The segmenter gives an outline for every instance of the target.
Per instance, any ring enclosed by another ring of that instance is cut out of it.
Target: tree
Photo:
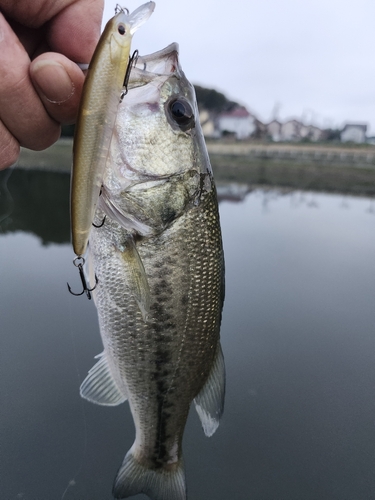
[[[195,85],[195,89],[197,101],[199,109],[204,109],[218,113],[231,110],[236,107],[239,106],[237,102],[231,101],[227,99],[225,95],[213,89],[210,89]]]

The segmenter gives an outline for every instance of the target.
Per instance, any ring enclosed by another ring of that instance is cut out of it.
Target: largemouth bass
[[[216,193],[210,164],[199,121],[194,89],[185,76],[179,64],[177,43],[149,56],[140,57],[130,76],[129,92],[119,108],[96,214],[98,223],[106,216],[103,226],[92,230],[89,244],[90,272],[98,276],[98,285],[94,292],[104,350],[81,386],[81,395],[89,401],[103,405],[117,405],[128,399],[136,430],[135,442],[125,457],[115,480],[113,491],[115,498],[125,498],[143,492],[154,500],[186,500],[186,491],[181,446],[184,429],[190,406],[193,399],[206,436],[211,436],[217,428],[223,410],[225,381],[224,364],[219,335],[224,294],[224,261]]]
[[[128,65],[132,38],[135,31],[149,18],[155,7],[155,2],[149,2],[136,9],[131,15],[122,10],[108,22],[102,34],[90,63],[83,90],[77,120],[73,151],[72,185],[71,194],[71,210],[72,242],[75,254],[80,256],[85,253],[102,181],[117,111]]]

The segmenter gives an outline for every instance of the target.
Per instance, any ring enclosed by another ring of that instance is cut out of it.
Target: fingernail
[[[52,60],[42,60],[34,62],[32,68],[33,79],[47,100],[53,103],[60,104],[71,98],[74,93],[74,85],[64,67],[58,63]]]

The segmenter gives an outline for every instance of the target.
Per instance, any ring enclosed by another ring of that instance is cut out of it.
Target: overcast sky
[[[187,77],[191,82],[221,91],[230,98],[243,104],[261,120],[268,123],[276,114],[282,120],[293,117],[324,127],[340,127],[346,122],[368,123],[370,135],[375,133],[375,0],[235,0],[224,2],[216,0],[156,0],[156,8],[150,19],[134,35],[132,48],[144,55],[163,48],[173,41],[180,44],[180,62]],[[106,0],[105,21],[114,15],[116,0]],[[144,2],[135,0],[128,0],[122,5],[132,11]]]

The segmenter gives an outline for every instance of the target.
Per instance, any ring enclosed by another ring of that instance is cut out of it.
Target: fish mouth
[[[136,63],[131,70],[128,84],[128,88],[130,89],[142,86],[147,84],[159,77],[163,79],[167,78],[173,75],[180,76],[181,74],[181,69],[178,58],[179,54],[179,45],[176,43],[172,43],[163,49],[145,56],[138,56]]]
[[[180,100],[186,104],[186,108],[195,116],[197,112],[194,97],[194,92],[193,88],[186,78],[179,63],[179,47],[177,43],[172,43],[163,49],[148,55],[138,57],[130,73],[128,84],[128,92],[118,109],[116,126],[112,137],[113,167],[116,171],[116,181],[114,189],[118,192],[131,189],[134,185],[144,182],[167,179],[174,174],[180,174],[186,167],[180,163],[180,157],[178,153],[172,153],[177,157],[172,161],[167,161],[163,143],[166,139],[174,141],[177,136],[188,135],[195,121],[191,120],[186,124],[175,123],[170,116],[171,112],[169,104],[180,96]],[[157,159],[154,163],[150,162],[151,157]],[[146,153],[146,149],[150,151],[148,157]],[[133,149],[136,143],[138,148]]]

